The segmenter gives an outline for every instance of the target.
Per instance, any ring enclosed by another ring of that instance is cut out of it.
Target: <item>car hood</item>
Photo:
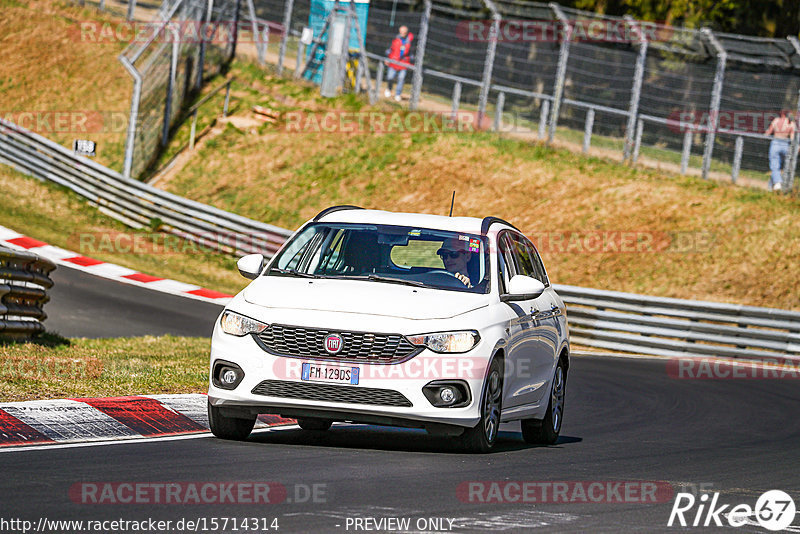
[[[360,314],[422,320],[450,318],[489,305],[489,295],[423,288],[390,283],[355,280],[309,279],[279,276],[260,276],[243,291],[243,298],[250,303],[273,309],[293,309]]]

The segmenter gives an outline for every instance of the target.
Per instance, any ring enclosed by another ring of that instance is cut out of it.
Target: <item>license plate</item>
[[[314,363],[302,363],[301,381],[309,381],[335,383],[341,383],[354,385],[358,385],[359,381],[359,368],[316,364]]]

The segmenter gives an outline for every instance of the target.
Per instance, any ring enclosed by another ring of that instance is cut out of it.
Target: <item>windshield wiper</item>
[[[364,277],[352,277],[355,278],[365,278],[370,281],[393,283],[413,286],[416,287],[428,287],[422,282],[411,280],[401,279],[389,277],[380,276],[380,275],[371,274]]]
[[[295,270],[282,269],[278,268],[270,269],[270,273],[274,272],[279,274],[297,277],[306,278],[321,278],[320,276],[308,273],[299,272]]]

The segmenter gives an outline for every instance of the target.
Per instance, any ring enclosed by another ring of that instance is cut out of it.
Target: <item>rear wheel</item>
[[[326,431],[332,426],[332,421],[323,419],[313,418],[297,418],[298,425],[304,430],[313,431]]]
[[[248,437],[252,430],[257,417],[248,415],[241,418],[222,415],[220,408],[213,406],[209,401],[208,406],[208,416],[210,429],[213,435],[221,439],[236,440],[243,440]]]
[[[502,397],[502,367],[498,359],[493,359],[484,386],[481,401],[481,418],[479,422],[474,428],[468,429],[462,434],[462,442],[464,449],[470,452],[482,453],[489,452],[494,445],[499,431]]]
[[[536,444],[556,444],[560,431],[564,413],[566,380],[567,376],[566,363],[560,359],[555,371],[551,387],[551,392],[546,414],[543,420],[528,419],[521,422],[523,438],[527,443]]]

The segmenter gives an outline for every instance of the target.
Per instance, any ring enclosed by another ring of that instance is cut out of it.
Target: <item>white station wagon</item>
[[[224,439],[245,439],[251,432],[258,414],[267,413],[296,418],[301,429],[325,432],[334,421],[422,428],[433,434],[459,436],[466,450],[485,453],[494,446],[501,422],[520,420],[524,439],[529,443],[555,444],[562,424],[569,357],[569,342],[565,306],[550,283],[540,257],[532,243],[511,224],[495,217],[473,218],[386,212],[345,205],[326,209],[301,227],[268,263],[260,254],[247,255],[237,262],[240,273],[253,281],[229,303],[214,326],[210,361],[209,418],[212,434]]]

